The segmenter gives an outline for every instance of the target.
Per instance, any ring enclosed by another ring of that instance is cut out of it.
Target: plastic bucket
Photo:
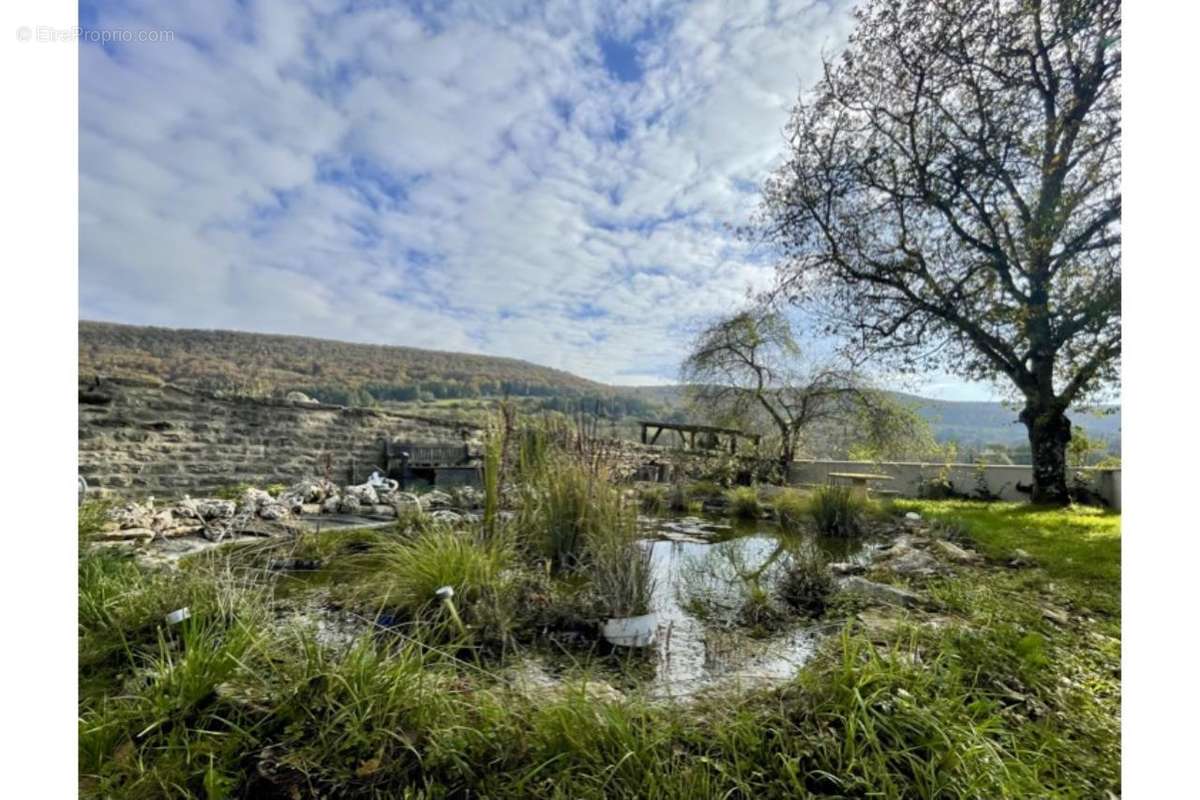
[[[607,641],[615,646],[636,647],[646,647],[652,645],[655,641],[657,626],[657,613],[650,613],[640,616],[608,619],[602,628],[602,634]]]

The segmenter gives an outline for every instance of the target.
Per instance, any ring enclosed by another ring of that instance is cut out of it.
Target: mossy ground
[[[365,633],[348,649],[325,648],[311,632],[272,624],[274,599],[259,581],[215,558],[175,574],[150,573],[128,558],[85,550],[80,561],[80,784],[82,795],[100,797],[807,797],[952,798],[1101,797],[1120,793],[1120,516],[1086,509],[1041,509],[1009,504],[901,501],[896,509],[964,524],[965,534],[990,562],[912,584],[932,600],[929,611],[898,614],[886,632],[865,630],[850,619],[790,685],[703,700],[685,707],[645,702],[634,693],[620,702],[599,702],[583,687],[533,699],[502,681],[483,663],[413,637]],[[162,613],[190,603],[194,619],[180,631],[162,630]],[[1003,564],[1016,547],[1030,553],[1036,566],[1016,569]],[[321,556],[340,552],[330,542],[305,545]],[[924,625],[933,614],[947,624]]]

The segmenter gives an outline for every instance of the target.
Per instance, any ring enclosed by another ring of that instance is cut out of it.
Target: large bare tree
[[[691,399],[711,420],[754,425],[752,420],[765,420],[778,446],[778,458],[785,478],[805,434],[830,423],[852,424],[862,428],[859,438],[887,446],[892,440],[909,433],[911,416],[881,392],[874,389],[852,361],[836,358],[821,360],[804,357],[786,316],[768,307],[753,307],[713,321],[698,334],[681,368],[681,378],[688,387]]]
[[[1035,502],[1067,501],[1065,448],[1072,434],[1066,410],[1118,385],[1120,352],[1121,9],[1119,0],[871,0],[856,12],[857,26],[841,59],[826,62],[823,80],[799,99],[790,124],[788,161],[768,180],[764,192],[762,231],[781,251],[779,293],[793,301],[813,303],[833,331],[908,369],[940,367],[972,379],[999,380],[1024,401],[1020,416],[1031,440]]]

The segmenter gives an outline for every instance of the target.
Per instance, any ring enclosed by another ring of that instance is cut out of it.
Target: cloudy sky
[[[691,330],[771,282],[769,259],[734,236],[729,227],[744,223],[757,202],[758,185],[783,153],[782,130],[799,89],[815,80],[822,53],[836,53],[849,31],[845,0],[661,2],[348,2],[344,0],[188,0],[82,3],[81,24],[94,30],[170,31],[169,41],[80,44],[80,317],[132,323],[274,332],[514,356],[616,384],[672,381]],[[990,390],[938,378],[921,387],[923,394],[981,400]]]

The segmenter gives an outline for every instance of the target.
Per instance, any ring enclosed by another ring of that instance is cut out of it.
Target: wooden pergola
[[[736,453],[739,439],[747,440],[757,447],[762,439],[760,434],[746,433],[737,429],[700,425],[693,425],[643,420],[639,422],[642,443],[652,445],[657,443],[660,436],[664,431],[672,431],[678,434],[686,450],[707,449],[711,450],[728,448],[730,453]],[[701,443],[707,446],[697,447],[697,433],[703,436]]]

